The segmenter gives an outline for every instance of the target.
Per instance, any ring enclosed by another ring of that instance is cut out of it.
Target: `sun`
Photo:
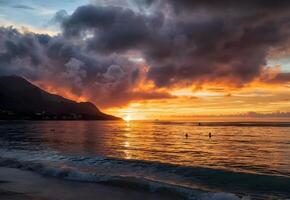
[[[128,115],[124,117],[124,120],[128,122],[132,120],[132,117]]]

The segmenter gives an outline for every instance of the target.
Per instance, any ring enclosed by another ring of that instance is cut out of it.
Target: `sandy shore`
[[[94,200],[98,199],[107,200],[123,200],[121,199],[130,200],[164,200],[179,199],[176,197],[172,197],[172,195],[161,194],[143,191],[137,191],[129,189],[116,187],[93,183],[84,183],[67,181],[48,177],[41,176],[32,172],[19,170],[20,169],[4,168],[0,167],[0,199],[11,200],[81,200],[79,199],[88,200]]]

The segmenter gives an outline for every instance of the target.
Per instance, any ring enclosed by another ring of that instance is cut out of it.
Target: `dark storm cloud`
[[[117,106],[125,104],[134,99],[139,99],[142,95],[148,98],[168,98],[169,94],[150,93],[140,93],[132,92],[133,88],[137,85],[141,77],[141,73],[139,69],[140,65],[132,63],[126,58],[121,55],[98,55],[89,51],[85,48],[86,41],[80,41],[75,43],[60,35],[56,36],[51,36],[43,34],[25,33],[20,33],[15,29],[2,27],[0,30],[0,75],[19,75],[37,82],[44,87],[53,88],[57,90],[68,92],[75,96],[83,96],[103,107],[110,106]]]
[[[290,83],[290,73],[284,72],[286,73],[278,73],[275,77],[264,79],[263,81],[267,83],[280,84],[286,83]]]
[[[175,6],[180,7],[184,8],[182,9],[189,8],[191,9],[199,6],[203,7],[207,7],[217,9],[224,9],[230,7],[237,7],[242,9],[247,8],[251,8],[258,9],[262,8],[262,9],[266,8],[270,9],[280,7],[278,8],[282,8],[290,5],[284,0],[246,0],[242,1],[222,0],[217,1],[207,0],[177,0],[179,1],[171,0],[165,0]]]
[[[64,34],[68,36],[78,36],[85,37],[89,30],[94,36],[94,38],[88,42],[90,49],[94,49],[99,52],[106,52],[110,53],[115,52],[122,52],[138,48],[150,41],[150,37],[153,31],[157,29],[162,23],[162,18],[155,16],[146,17],[127,8],[109,6],[105,7],[98,7],[90,5],[80,7],[66,20],[63,22]]]
[[[12,74],[21,75],[32,80],[46,82],[55,88],[61,87],[78,96],[85,96],[103,106],[116,106],[124,104],[133,99],[173,98],[170,94],[153,91],[143,93],[135,90],[144,78],[153,81],[157,87],[170,87],[176,85],[195,85],[199,86],[205,83],[220,83],[233,85],[240,87],[260,76],[264,69],[269,52],[276,50],[283,51],[288,46],[290,34],[290,2],[279,0],[255,0],[235,1],[223,0],[219,1],[199,0],[194,1],[178,0],[153,0],[131,1],[125,5],[114,6],[110,5],[102,6],[90,5],[80,6],[70,16],[63,10],[58,12],[52,20],[61,23],[62,33],[56,36],[50,36],[43,34],[21,33],[11,28],[0,28],[0,74]],[[288,75],[280,73],[274,79],[282,83],[288,81]],[[148,66],[149,70],[143,70],[144,66]]]
[[[166,54],[168,59],[162,60],[149,55],[149,59],[153,57],[150,71],[149,72],[149,78],[154,79],[157,85],[162,86],[178,83],[182,81],[199,83],[208,82],[227,82],[239,86],[250,81],[259,75],[264,65],[266,65],[266,59],[269,49],[282,45],[288,42],[289,38],[289,16],[288,11],[290,4],[285,1],[262,1],[258,0],[248,1],[229,1],[225,0],[213,2],[214,1],[188,1],[184,0],[178,1],[168,0],[167,3],[172,6],[171,18],[171,29],[175,33],[170,32],[171,39],[166,42],[171,44],[171,51]],[[177,40],[176,44],[173,40]]]
[[[0,32],[1,50],[2,50],[0,56],[0,63],[10,63],[14,61],[16,59],[28,58],[32,64],[36,66],[40,64],[42,59],[41,51],[37,37],[36,36],[38,35],[30,34],[24,35],[20,34],[15,30],[11,28],[7,29],[3,28],[0,28]],[[4,52],[2,51],[5,50]]]
[[[223,82],[241,86],[257,77],[266,63],[269,50],[288,42],[290,29],[289,16],[288,11],[290,4],[285,1],[266,0],[240,1],[230,1],[224,0],[215,2],[209,1],[182,1],[167,0],[162,1],[143,1],[139,4],[150,8],[150,14],[141,12],[135,12],[131,9],[111,6],[103,7],[98,7],[90,5],[79,7],[68,19],[63,22],[64,33],[68,36],[75,37],[84,37],[89,31],[93,35],[87,47],[99,53],[124,53],[130,50],[137,51],[143,55],[150,66],[148,78],[154,80],[157,86],[163,87],[182,83],[187,84],[209,82]],[[155,4],[159,6],[151,9]]]

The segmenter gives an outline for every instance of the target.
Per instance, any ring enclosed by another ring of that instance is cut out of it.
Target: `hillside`
[[[82,102],[80,103],[70,100],[58,95],[51,94],[39,88],[31,83],[25,79],[17,76],[0,76],[0,119],[48,119],[63,120],[67,119],[74,120],[116,120],[121,119],[116,117],[102,113],[93,103],[87,102]]]

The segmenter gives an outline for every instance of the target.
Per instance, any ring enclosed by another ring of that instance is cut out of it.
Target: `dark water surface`
[[[153,191],[164,190],[180,193],[189,199],[285,199],[290,198],[290,123],[276,124],[260,124],[250,123],[244,124],[232,123],[211,123],[200,126],[196,123],[186,122],[122,122],[78,121],[0,121],[0,165],[21,168],[37,172],[43,174],[76,181],[101,182],[124,186],[146,188]],[[208,138],[211,131],[212,137]],[[188,138],[184,137],[187,132]]]

